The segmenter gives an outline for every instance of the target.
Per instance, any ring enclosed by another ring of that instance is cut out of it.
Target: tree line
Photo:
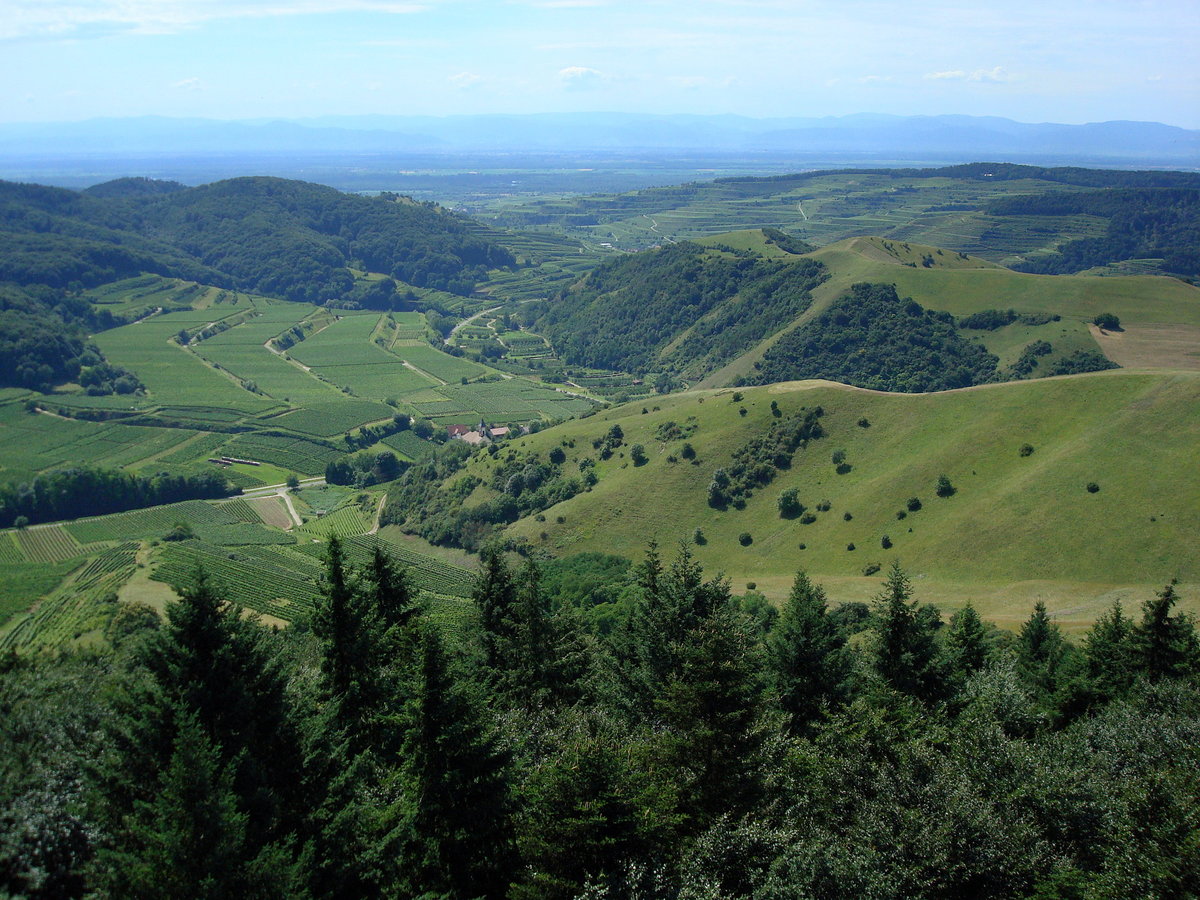
[[[1193,780],[1200,757],[1200,657],[1194,620],[1178,612],[1174,584],[1145,600],[1137,620],[1114,604],[1077,645],[1067,639],[1040,603],[1015,636],[990,627],[967,604],[944,624],[937,609],[919,603],[904,570],[894,565],[868,610],[832,609],[820,585],[800,571],[778,614],[735,598],[726,579],[707,578],[685,545],[668,563],[651,544],[631,583],[628,608],[607,634],[587,630],[569,605],[557,605],[535,560],[514,571],[500,554],[485,552],[467,625],[451,632],[433,625],[400,568],[382,551],[354,572],[335,539],[329,545],[324,594],[313,616],[284,631],[266,629],[223,600],[219,587],[200,574],[168,610],[166,623],[137,606],[126,606],[108,629],[115,650],[32,661],[9,656],[0,675],[0,758],[7,776],[0,785],[0,879],[6,892],[27,896],[219,897],[656,898],[875,896],[1079,897],[1188,896],[1200,889],[1200,800]]]
[[[151,475],[136,475],[120,470],[79,467],[44,473],[27,482],[0,484],[0,527],[23,526],[36,523],[103,515],[195,499],[216,499],[238,492],[219,472],[205,472],[189,475],[162,473]]]

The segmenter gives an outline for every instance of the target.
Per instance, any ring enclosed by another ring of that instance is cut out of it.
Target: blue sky
[[[1063,2],[876,2],[872,0],[487,0],[0,0],[0,122],[65,121],[104,116],[163,115],[232,119],[360,114],[430,114],[601,111],[672,113],[737,113],[754,117],[842,115],[860,113],[999,115],[1022,121],[1074,123],[1120,119],[1151,120],[1200,129],[1200,4],[1196,0]]]

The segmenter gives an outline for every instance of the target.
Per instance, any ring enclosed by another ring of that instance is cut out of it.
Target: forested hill
[[[900,298],[894,285],[859,283],[812,321],[787,333],[767,351],[752,381],[758,384],[815,378],[823,378],[877,390],[912,392],[947,390],[986,382],[997,377],[997,358],[962,337],[951,314],[924,309],[911,298]]]
[[[715,369],[789,323],[812,303],[810,291],[828,276],[822,263],[780,251],[787,258],[769,259],[731,248],[711,249],[685,242],[607,262],[548,303],[532,304],[526,314],[531,323],[549,337],[563,358],[574,364],[643,373],[659,372],[691,379]]]
[[[0,281],[64,288],[93,285],[145,271],[170,275],[302,301],[320,303],[348,292],[353,286],[352,263],[419,286],[467,294],[490,268],[513,264],[513,256],[466,219],[432,205],[415,203],[393,195],[365,198],[307,182],[249,176],[188,189],[137,182],[96,186],[87,193],[0,181]]]

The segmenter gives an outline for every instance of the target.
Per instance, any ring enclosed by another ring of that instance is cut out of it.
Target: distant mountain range
[[[1019,123],[1005,118],[954,115],[910,117],[866,114],[841,117],[756,119],[732,115],[655,115],[575,113],[569,114],[451,116],[330,116],[310,119],[221,121],[204,119],[155,117],[94,119],[77,123],[0,124],[0,157],[17,158],[46,155],[59,158],[122,155],[189,155],[198,154],[307,155],[509,153],[705,152],[844,155],[850,161],[871,157],[946,159],[1039,159],[1048,157],[1189,167],[1200,165],[1200,132],[1156,123],[1119,121],[1077,125]]]

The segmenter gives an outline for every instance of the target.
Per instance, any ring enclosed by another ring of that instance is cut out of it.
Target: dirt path
[[[283,500],[286,507],[297,529],[303,525],[303,521],[296,510],[291,497],[289,489],[285,488],[279,491],[278,494]]]
[[[371,528],[367,533],[371,535],[377,534],[380,528],[381,516],[387,500],[387,496],[385,493],[381,498],[376,510],[373,524]]]
[[[489,309],[483,310],[462,321],[454,326],[448,336],[444,340],[444,344],[450,345],[455,334],[462,328],[470,324],[480,317],[487,315],[503,308],[502,306],[496,306]]]

